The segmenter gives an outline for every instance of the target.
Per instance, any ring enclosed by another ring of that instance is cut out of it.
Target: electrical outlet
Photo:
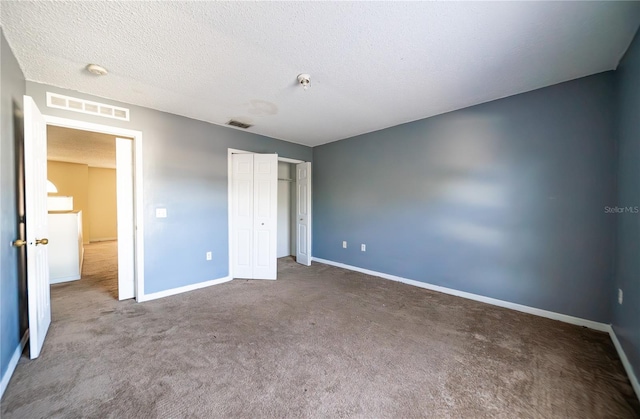
[[[342,242],[342,247],[345,248],[347,248],[347,242],[345,241]]]
[[[206,252],[206,260],[210,261],[211,259],[212,261],[212,252],[210,251],[208,252]]]
[[[623,304],[623,291],[622,289],[618,289],[618,302],[620,305]]]
[[[364,252],[366,251],[366,246],[365,244],[361,244],[361,251]]]
[[[165,208],[156,208],[156,218],[167,218],[167,209]]]

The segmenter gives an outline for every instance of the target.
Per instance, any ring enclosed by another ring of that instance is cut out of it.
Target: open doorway
[[[116,162],[118,182],[117,191],[125,191],[123,200],[118,197],[118,219],[125,222],[118,222],[118,245],[125,243],[127,248],[124,252],[118,249],[118,299],[135,297],[139,301],[144,301],[144,261],[142,179],[142,132],[138,131],[52,116],[44,116],[30,96],[25,95],[23,103],[24,138],[23,146],[24,154],[24,196],[19,197],[24,200],[25,209],[24,220],[25,230],[24,235],[15,240],[11,245],[26,248],[26,268],[30,358],[34,359],[40,355],[51,321],[51,300],[48,257],[49,229],[47,201],[47,126],[53,126],[83,130],[112,135],[123,135],[133,140],[116,139]],[[121,291],[125,282],[128,286],[126,291],[130,294],[125,297]],[[83,304],[92,303],[82,299],[78,300]],[[125,216],[119,216],[126,209]],[[123,269],[128,275],[122,275]]]
[[[125,299],[134,297],[133,273],[124,272],[120,264],[130,265],[128,259],[132,257],[132,250],[119,240],[123,225],[132,225],[133,220],[123,219],[133,217],[133,197],[125,199],[127,194],[132,194],[132,163],[130,150],[132,139],[116,137],[108,134],[49,125],[47,129],[47,155],[48,193],[47,201],[49,232],[49,263],[50,283],[69,292],[80,289],[104,293],[115,299]],[[123,148],[125,152],[124,162],[119,160]],[[127,208],[119,208],[124,204]]]

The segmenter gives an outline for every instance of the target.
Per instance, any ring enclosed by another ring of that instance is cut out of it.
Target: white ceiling
[[[18,2],[2,0],[1,24],[27,79],[220,124],[234,118],[254,124],[251,132],[313,146],[616,68],[640,23],[640,2],[128,2]],[[87,63],[99,63],[111,72],[100,79],[83,70]],[[307,92],[295,83],[298,73],[311,73],[311,84]]]
[[[53,126],[48,126],[47,131],[47,159],[50,160],[73,163],[86,164],[91,167],[111,168],[116,169],[116,154],[115,137],[104,134],[86,131]]]

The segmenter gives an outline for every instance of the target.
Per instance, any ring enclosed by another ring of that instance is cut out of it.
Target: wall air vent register
[[[235,120],[233,120],[233,119],[229,121],[228,120],[227,125],[233,126],[244,129],[247,129],[253,126],[252,125]]]
[[[53,93],[47,91],[47,106],[53,108],[63,109],[76,112],[126,121],[129,121],[130,111],[129,109],[81,99]]]

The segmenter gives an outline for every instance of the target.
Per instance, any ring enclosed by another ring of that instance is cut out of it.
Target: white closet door
[[[277,189],[277,176],[278,162],[276,154],[254,154],[254,236],[253,257],[254,279],[276,279],[277,275],[277,200],[278,196]]]
[[[296,165],[296,187],[297,191],[296,220],[297,237],[296,254],[296,262],[307,266],[311,265],[311,178],[311,163],[305,162]]]
[[[232,154],[232,195],[233,199],[232,206],[234,224],[233,251],[232,259],[233,261],[233,278],[253,279],[253,250],[254,242],[253,238],[254,212],[254,206],[253,202],[254,194],[254,154]]]

